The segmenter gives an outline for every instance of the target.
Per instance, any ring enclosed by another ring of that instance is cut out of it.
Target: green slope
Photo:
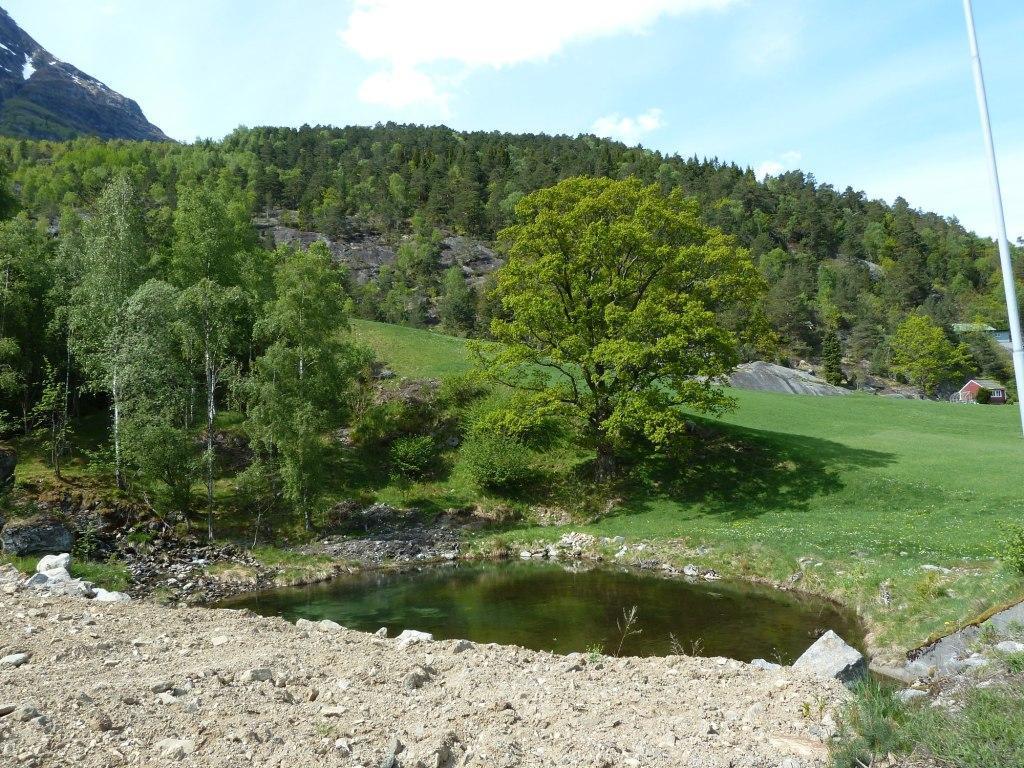
[[[651,539],[667,558],[694,559],[697,544],[713,548],[706,561],[729,572],[784,580],[799,568],[798,558],[808,558],[800,584],[856,604],[877,631],[876,643],[910,645],[976,615],[992,605],[1024,594],[1024,583],[994,561],[1007,522],[1024,520],[1024,506],[1019,491],[1024,452],[1016,406],[967,406],[856,395],[829,399],[735,390],[738,406],[718,427],[742,438],[743,451],[717,450],[687,460],[663,480],[656,495],[644,490],[627,497],[617,512],[585,528],[596,534]],[[357,321],[353,331],[401,376],[437,376],[469,369],[467,342],[431,332]],[[558,536],[560,530],[530,529],[515,532],[516,539]],[[883,581],[892,590],[893,604],[884,607],[877,598]],[[949,573],[921,568],[923,564],[952,569]]]

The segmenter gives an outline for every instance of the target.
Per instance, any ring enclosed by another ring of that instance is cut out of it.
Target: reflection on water
[[[623,613],[636,605],[638,633],[624,638],[622,655],[667,655],[677,648],[704,656],[724,656],[747,661],[758,657],[789,664],[826,629],[833,629],[852,644],[859,645],[863,635],[855,620],[826,601],[799,597],[768,588],[738,583],[694,583],[612,568],[568,569],[553,563],[518,562],[430,567],[408,572],[369,572],[313,586],[277,589],[224,601],[222,607],[249,608],[260,614],[316,620],[328,618],[350,628],[369,632],[386,626],[391,636],[407,628],[430,632],[438,639],[465,638],[477,642],[494,642],[562,653],[585,651],[599,645],[610,654],[620,643]]]

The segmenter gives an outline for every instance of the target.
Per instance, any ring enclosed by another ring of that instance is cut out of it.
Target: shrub
[[[469,373],[451,375],[444,378],[438,391],[437,398],[440,403],[447,407],[463,407],[482,397],[488,393],[489,389],[485,382],[477,375]]]
[[[1008,524],[1006,531],[1006,535],[1002,551],[1000,555],[1001,559],[1018,574],[1024,575],[1024,526],[1017,524]]]
[[[514,491],[529,487],[539,479],[539,473],[533,462],[530,450],[522,444],[500,436],[476,435],[466,442],[462,450],[462,456],[475,483],[483,489],[495,491]]]
[[[430,473],[436,465],[438,452],[436,443],[431,436],[422,435],[402,437],[395,440],[390,449],[390,459],[392,471],[397,475],[408,478],[420,478]]]
[[[473,421],[472,432],[479,435],[498,435],[508,440],[536,449],[543,449],[549,447],[563,435],[566,416],[565,410],[562,404],[541,400],[535,397],[517,394],[502,406],[479,414]]]
[[[976,393],[975,398],[976,403],[981,404],[990,404],[992,394],[990,390],[984,387],[980,387]]]

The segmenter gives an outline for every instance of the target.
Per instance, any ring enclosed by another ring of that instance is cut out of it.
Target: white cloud
[[[658,108],[652,108],[634,117],[621,117],[617,113],[601,117],[594,122],[591,131],[598,136],[616,138],[628,144],[636,144],[647,134],[657,130],[665,125],[662,115],[662,110]]]
[[[789,150],[784,152],[776,159],[772,159],[766,160],[757,165],[754,170],[756,178],[762,180],[769,176],[776,176],[785,171],[795,168],[802,158],[801,152],[794,150]]]
[[[406,98],[420,93],[423,101],[436,103],[440,89],[433,66],[454,64],[468,70],[487,67],[498,68],[547,59],[576,42],[625,33],[640,34],[664,16],[728,8],[741,0],[518,0],[357,0],[344,28],[338,32],[342,41],[364,60],[381,63],[386,69],[371,76],[376,81],[366,89],[366,95],[380,100],[382,87],[389,83],[402,88]],[[425,88],[423,77],[433,81],[433,90]]]
[[[363,81],[358,90],[358,96],[363,102],[400,108],[419,103],[436,105],[446,112],[450,94],[440,91],[430,77],[411,67],[405,66],[396,66],[392,68],[376,72]]]

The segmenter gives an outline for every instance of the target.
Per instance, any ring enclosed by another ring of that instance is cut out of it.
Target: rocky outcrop
[[[6,11],[0,8],[0,133],[25,138],[61,140],[83,135],[140,140],[165,141],[169,138],[158,128],[149,122],[136,102],[114,91],[98,80],[53,56],[18,26]]]
[[[44,516],[8,522],[0,532],[0,547],[4,552],[16,555],[65,553],[72,548],[75,538],[70,528],[60,520],[52,517]]]
[[[380,234],[362,231],[334,239],[321,232],[301,229],[291,224],[295,218],[295,212],[273,209],[254,219],[253,224],[261,232],[265,245],[272,248],[285,245],[304,249],[317,242],[322,242],[328,247],[336,263],[344,265],[355,281],[363,285],[377,279],[383,267],[395,265],[397,247]],[[469,284],[476,285],[501,266],[505,261],[484,242],[452,234],[442,240],[438,263],[443,268],[459,265]]]
[[[832,385],[808,372],[789,368],[775,364],[762,361],[755,361],[739,365],[728,377],[730,386],[740,389],[820,396],[833,396],[850,394],[849,390]]]

